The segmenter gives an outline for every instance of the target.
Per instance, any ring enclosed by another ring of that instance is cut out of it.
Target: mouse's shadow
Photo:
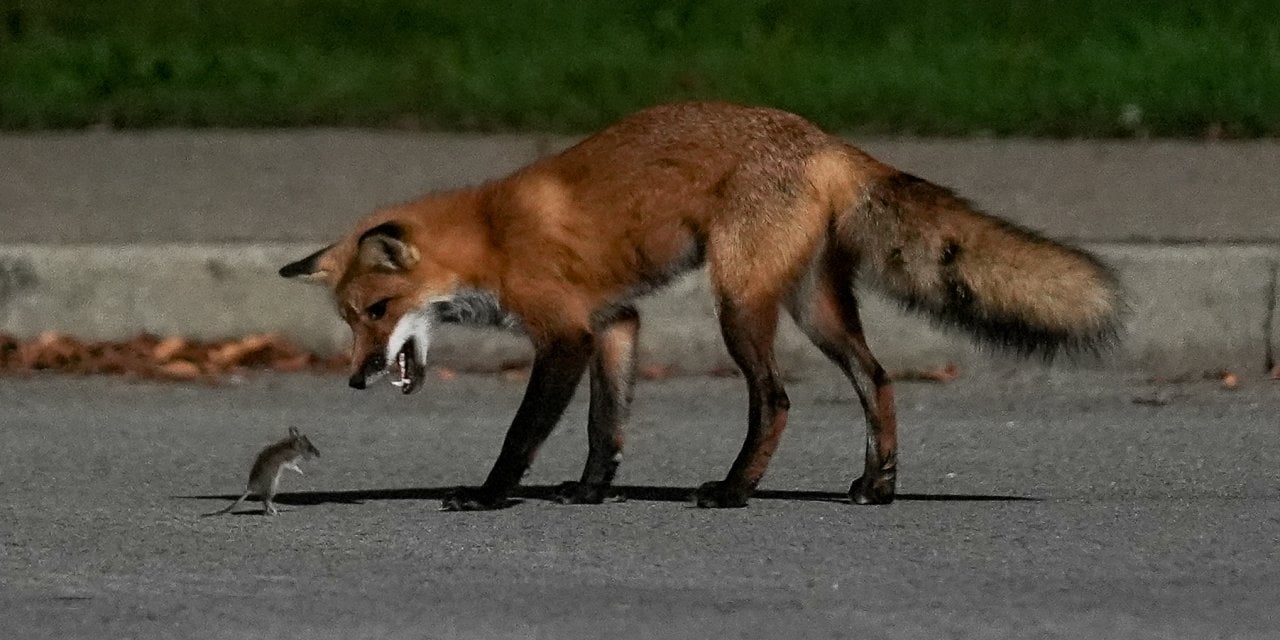
[[[341,504],[361,504],[367,501],[398,500],[439,501],[451,495],[458,487],[439,487],[299,492],[279,493],[272,500],[278,504],[298,506],[334,503]],[[672,502],[691,502],[695,488],[662,486],[623,485],[612,487],[610,494],[615,500],[626,500]],[[1040,498],[1012,495],[897,493],[895,501],[912,502],[1002,502],[1039,501]],[[821,491],[789,490],[756,490],[751,497],[755,500],[770,500],[847,503],[851,501],[846,493]],[[555,485],[520,486],[514,493],[512,504],[521,500],[557,501],[559,487]],[[184,499],[217,500],[229,501],[238,498],[238,494],[175,496]]]

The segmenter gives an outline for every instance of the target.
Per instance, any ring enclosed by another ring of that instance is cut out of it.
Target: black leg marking
[[[498,508],[509,504],[507,498],[529,467],[539,448],[556,424],[571,399],[591,356],[593,348],[591,334],[584,333],[572,339],[562,339],[547,346],[536,356],[524,397],[505,438],[501,451],[485,483],[479,488],[462,488],[443,501],[444,510],[473,510]]]
[[[595,504],[620,498],[610,492],[610,487],[621,459],[625,428],[628,421],[634,390],[636,358],[636,340],[639,327],[639,316],[634,307],[628,306],[613,310],[596,331],[596,351],[591,366],[588,429],[589,453],[580,481],[563,483],[558,492],[558,501],[568,504]]]

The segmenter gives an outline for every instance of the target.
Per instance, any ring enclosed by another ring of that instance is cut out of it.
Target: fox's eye
[[[367,307],[365,311],[370,320],[379,320],[385,315],[390,298],[384,298]]]

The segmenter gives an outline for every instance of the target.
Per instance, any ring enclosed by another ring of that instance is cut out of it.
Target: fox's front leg
[[[499,508],[507,505],[508,497],[529,467],[539,448],[556,424],[571,398],[592,355],[593,343],[591,333],[584,331],[569,338],[560,338],[545,342],[539,349],[533,364],[527,389],[506,436],[500,454],[482,487],[460,489],[443,501],[443,510],[479,510]]]
[[[640,318],[634,307],[626,306],[619,309],[602,322],[596,332],[595,353],[591,366],[588,426],[589,453],[581,478],[578,482],[565,482],[559,489],[557,497],[560,502],[568,504],[599,504],[609,497],[609,490],[622,456],[625,426],[628,420],[635,382],[636,344]]]

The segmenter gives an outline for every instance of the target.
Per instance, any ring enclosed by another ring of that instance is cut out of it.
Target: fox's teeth
[[[406,357],[403,352],[398,355],[397,360],[399,379],[391,382],[392,385],[398,387],[409,385],[411,380],[406,369]]]

